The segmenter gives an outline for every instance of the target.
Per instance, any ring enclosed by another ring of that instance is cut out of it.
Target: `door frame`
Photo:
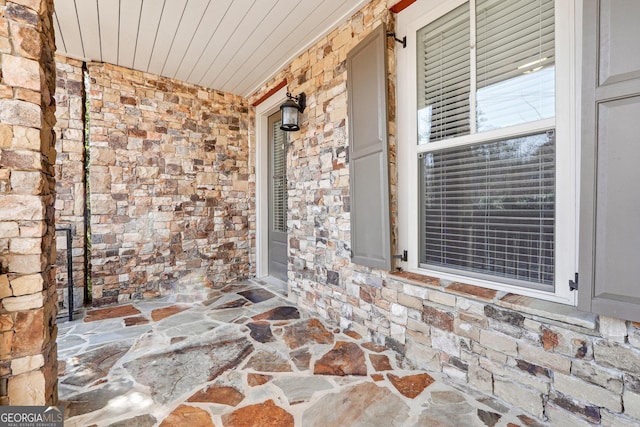
[[[256,107],[255,115],[256,119],[256,278],[264,277],[269,275],[268,267],[269,219],[269,178],[268,174],[269,166],[268,134],[269,130],[268,121],[268,117],[278,110],[280,105],[286,100],[287,87],[284,87]]]

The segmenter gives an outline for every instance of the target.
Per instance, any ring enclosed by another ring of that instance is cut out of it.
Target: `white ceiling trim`
[[[266,84],[295,59],[318,42],[320,40],[344,23],[361,8],[369,2],[369,0],[360,0],[341,16],[333,21],[324,31],[320,33],[313,39],[292,54],[276,67],[276,71],[261,81],[251,89],[244,96],[248,97],[263,88]]]
[[[109,63],[247,97],[258,91],[293,60],[343,23],[370,0],[55,0],[54,24],[58,53],[78,60]]]

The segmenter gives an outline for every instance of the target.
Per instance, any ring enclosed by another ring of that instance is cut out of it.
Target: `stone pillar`
[[[53,0],[0,0],[0,297],[0,405],[41,405],[57,403],[56,292],[54,276],[55,246],[54,201],[55,183],[53,167],[56,155],[53,127],[55,123],[55,104],[52,96],[55,90],[54,35],[52,22]]]
[[[57,301],[59,309],[68,313],[68,282],[67,251],[71,250],[73,266],[74,307],[82,307],[85,301],[85,248],[86,244],[85,211],[85,189],[84,164],[85,160],[84,133],[84,98],[83,65],[82,61],[56,55],[56,127],[56,184],[55,220],[58,228],[70,228],[72,233],[72,248],[66,248],[66,234],[57,233],[57,258],[56,263]]]

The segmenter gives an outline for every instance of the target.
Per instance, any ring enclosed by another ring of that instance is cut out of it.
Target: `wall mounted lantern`
[[[306,96],[304,92],[300,93],[300,95],[296,97],[287,92],[288,99],[280,106],[282,123],[280,129],[288,132],[293,131],[297,131],[300,129],[299,124],[299,113],[302,113],[306,107]]]

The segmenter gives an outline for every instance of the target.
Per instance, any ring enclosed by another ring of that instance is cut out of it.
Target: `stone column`
[[[85,213],[85,189],[84,164],[85,160],[84,133],[84,89],[82,61],[56,55],[56,129],[56,185],[55,220],[58,228],[70,228],[72,233],[72,248],[66,248],[66,235],[62,233],[57,234],[57,269],[56,273],[58,307],[68,311],[68,284],[67,251],[71,250],[73,265],[74,307],[81,307],[85,301],[85,248],[86,244]]]
[[[53,98],[55,87],[55,42],[52,22],[53,0],[0,0],[0,297],[0,405],[41,405],[57,403],[56,294],[53,265],[55,261],[54,181],[55,147],[53,127],[55,123],[55,105]]]

